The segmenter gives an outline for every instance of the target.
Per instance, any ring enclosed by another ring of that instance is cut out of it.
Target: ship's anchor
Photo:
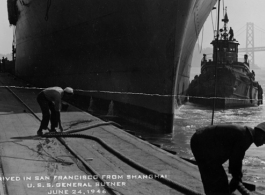
[[[51,4],[51,0],[47,0],[47,7],[46,11],[45,20],[48,21],[48,14]]]

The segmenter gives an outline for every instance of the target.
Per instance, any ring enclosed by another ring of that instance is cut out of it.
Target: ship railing
[[[241,99],[248,99],[250,97],[242,95],[235,93],[233,93],[233,96],[235,96]]]
[[[238,98],[239,100],[259,100],[254,97],[252,99],[248,98],[250,97],[246,95],[245,97],[245,95],[241,95],[236,93],[233,93],[234,98]],[[256,90],[257,90],[257,89],[256,88]]]
[[[239,68],[243,69],[247,72],[249,71],[249,67],[246,63],[242,62],[220,61],[218,61],[217,65],[218,67],[229,66],[233,68]],[[206,68],[216,67],[214,66],[216,66],[216,62],[211,60],[210,58],[208,61],[202,61],[201,64],[201,71],[202,71]]]

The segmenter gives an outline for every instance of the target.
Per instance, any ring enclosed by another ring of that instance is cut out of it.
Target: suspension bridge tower
[[[253,65],[255,64],[254,51],[254,23],[249,23],[248,21],[246,28],[246,53],[248,56],[249,62],[252,66]]]

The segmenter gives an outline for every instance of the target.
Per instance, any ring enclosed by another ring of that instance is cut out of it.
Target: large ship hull
[[[104,0],[100,1],[92,0],[83,0],[73,1],[69,0],[43,1],[28,0],[23,6],[20,0],[16,2],[19,14],[16,24],[16,66],[15,71],[17,75],[39,87],[56,86],[64,87],[69,86],[73,87],[85,103],[96,112],[98,110],[107,112],[111,103],[114,108],[114,114],[151,129],[167,133],[172,132],[174,111],[176,104],[176,95],[185,94],[188,87],[192,52],[200,30],[216,1],[217,0],[143,0],[139,1],[129,0]]]

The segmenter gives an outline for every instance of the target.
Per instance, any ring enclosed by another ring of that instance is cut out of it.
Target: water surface
[[[193,158],[190,148],[190,138],[198,128],[206,126],[211,124],[212,116],[212,109],[188,102],[175,110],[174,129],[172,134],[165,135],[142,133],[137,133],[146,139],[150,142],[162,145],[162,147],[169,150],[176,151],[179,156],[187,158]],[[231,124],[254,127],[260,123],[265,121],[265,105],[261,105],[254,107],[215,110],[214,115],[214,124]],[[243,163],[243,170],[244,176],[243,180],[256,184],[257,190],[263,194],[265,194],[265,146],[257,147],[253,144],[252,144],[246,153]],[[265,92],[265,70],[256,70],[256,79],[262,86]],[[191,77],[192,79],[196,73],[192,72]],[[226,169],[227,165],[225,165]]]

